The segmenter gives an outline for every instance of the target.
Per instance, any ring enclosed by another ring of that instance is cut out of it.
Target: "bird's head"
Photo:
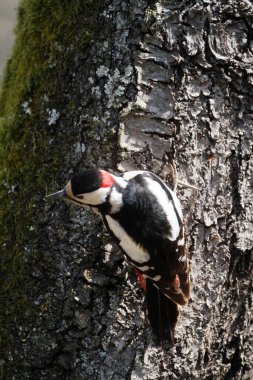
[[[91,206],[95,207],[105,203],[108,196],[114,183],[114,176],[107,172],[103,170],[90,169],[73,175],[69,182],[67,184],[65,188],[55,193],[49,195],[44,199],[51,201],[51,200],[64,199],[68,201],[72,202],[81,206]]]

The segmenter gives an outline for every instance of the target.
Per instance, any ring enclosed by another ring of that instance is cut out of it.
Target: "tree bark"
[[[249,379],[253,378],[252,297],[253,199],[252,115],[253,58],[252,41],[253,5],[248,1],[139,1],[77,1],[67,4],[53,0],[46,2],[27,0],[20,5],[15,49],[7,67],[1,97],[1,194],[1,273],[3,306],[0,311],[1,339],[0,373],[4,379],[129,379],[133,380],[170,379]],[[117,172],[134,169],[150,170],[166,179],[166,152],[174,156],[179,179],[198,188],[179,187],[178,195],[182,203],[187,227],[192,281],[191,299],[187,307],[181,308],[174,347],[170,348],[155,345],[145,314],[144,296],[133,273],[95,215],[88,210],[57,203],[48,206],[43,199],[45,194],[62,188],[73,172],[86,168],[97,167]]]

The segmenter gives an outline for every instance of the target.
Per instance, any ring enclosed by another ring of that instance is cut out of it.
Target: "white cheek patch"
[[[121,226],[118,222],[108,215],[105,216],[105,217],[107,221],[109,228],[119,241],[119,245],[128,256],[133,260],[137,262],[142,264],[143,263],[149,261],[150,257],[149,253],[145,250],[139,245],[138,245],[129,237],[127,233]]]
[[[145,178],[146,183],[149,190],[155,197],[158,203],[159,203],[163,210],[171,227],[171,229],[170,233],[168,237],[171,241],[175,241],[179,235],[180,229],[178,218],[174,209],[173,203],[169,200],[167,195],[159,183],[149,178]],[[174,203],[176,198],[177,202],[176,204],[175,202],[176,209],[178,210],[180,217],[181,215],[181,209],[180,204],[178,200],[173,193],[173,192],[168,189],[169,190],[174,201]]]
[[[82,194],[83,199],[78,199],[78,202],[89,205],[99,205],[106,202],[106,197],[107,197],[111,189],[112,188],[99,188],[99,189],[89,193]]]

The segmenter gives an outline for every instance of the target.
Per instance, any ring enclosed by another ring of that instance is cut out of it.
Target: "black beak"
[[[51,201],[63,199],[67,199],[67,197],[68,199],[67,194],[65,187],[64,189],[57,192],[51,194],[45,197],[46,202],[47,201]]]

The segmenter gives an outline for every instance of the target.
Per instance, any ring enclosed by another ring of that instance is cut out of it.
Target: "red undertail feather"
[[[140,284],[141,286],[144,290],[145,292],[146,290],[146,281],[138,270],[136,269],[137,276]]]

